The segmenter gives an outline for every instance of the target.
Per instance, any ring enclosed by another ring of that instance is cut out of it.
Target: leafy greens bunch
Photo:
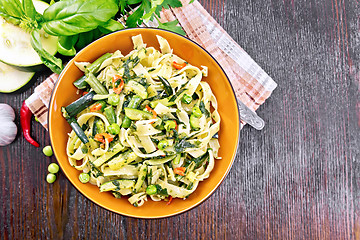
[[[65,56],[75,56],[76,50],[82,48],[94,40],[105,34],[123,29],[123,26],[115,19],[118,15],[127,13],[130,6],[139,6],[136,10],[126,18],[126,27],[135,27],[143,22],[156,19],[160,28],[184,34],[177,20],[165,23],[161,23],[159,20],[161,8],[178,7],[183,6],[179,0],[62,0],[57,2],[51,1],[49,7],[41,14],[36,11],[34,6],[32,0],[0,0],[0,16],[9,22],[19,26],[31,34],[31,45],[40,57],[43,63],[55,73],[60,73],[63,68],[62,60],[48,53],[43,47],[40,40],[40,29],[49,35],[58,36],[58,41],[57,48],[59,53]]]

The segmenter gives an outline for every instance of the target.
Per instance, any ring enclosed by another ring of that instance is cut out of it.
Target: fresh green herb
[[[192,144],[184,139],[181,139],[180,141],[176,143],[174,147],[175,151],[179,153],[184,151],[187,148],[192,148],[197,147],[193,144]]]

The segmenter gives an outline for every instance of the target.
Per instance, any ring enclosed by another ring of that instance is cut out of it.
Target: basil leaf
[[[44,30],[49,34],[59,36],[57,35],[69,36],[92,30],[96,28],[101,24],[105,23],[117,13],[118,7],[115,0],[78,0],[74,2],[69,0],[56,2],[45,10],[43,16],[45,21],[43,25]]]
[[[0,0],[0,11],[9,15],[12,17],[21,19],[25,14],[23,10],[22,4],[21,4],[19,0]]]
[[[122,24],[119,22],[113,19],[110,19],[109,21],[104,24],[103,24],[100,26],[99,27],[107,30],[108,31],[107,33],[116,31],[120,30],[124,28]]]
[[[35,30],[31,32],[31,36],[30,41],[33,48],[38,54],[43,63],[54,72],[58,74],[62,71],[63,67],[61,59],[55,57],[46,51],[42,46],[40,39],[40,35],[38,30]]]
[[[26,16],[34,20],[39,20],[41,19],[41,15],[37,12],[33,4],[32,0],[23,0],[22,3],[23,9]]]
[[[94,40],[98,38],[102,35],[102,32],[98,28],[95,29],[88,32],[80,33],[76,45],[75,44],[76,49],[81,49],[88,45],[90,43]]]
[[[77,41],[79,37],[78,35],[73,35],[75,36],[59,36],[58,39],[58,44],[57,49],[59,53],[65,56],[74,56],[76,53],[74,46]]]

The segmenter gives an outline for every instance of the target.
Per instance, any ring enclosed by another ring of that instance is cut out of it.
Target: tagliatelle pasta
[[[196,190],[199,183],[209,177],[215,165],[215,159],[219,159],[218,152],[220,147],[218,139],[220,124],[217,101],[208,83],[202,81],[203,76],[207,76],[208,70],[206,66],[196,67],[175,55],[166,39],[157,36],[160,47],[160,52],[153,47],[147,47],[140,35],[132,37],[134,49],[125,56],[119,51],[106,54],[92,63],[79,62],[75,64],[84,72],[84,76],[73,84],[88,94],[63,109],[63,114],[74,129],[69,135],[66,149],[70,165],[82,172],[89,174],[91,184],[97,185],[101,192],[110,192],[117,198],[128,194],[128,201],[135,206],[142,206],[149,198],[154,201],[168,201],[175,197],[185,199]]]

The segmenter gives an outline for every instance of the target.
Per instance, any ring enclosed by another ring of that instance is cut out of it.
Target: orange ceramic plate
[[[49,119],[49,131],[54,153],[63,172],[76,188],[88,198],[100,206],[117,213],[128,216],[142,218],[158,218],[170,216],[181,213],[198,205],[211,195],[224,179],[231,167],[236,153],[239,137],[239,114],[233,89],[226,75],[216,61],[201,47],[187,38],[164,30],[135,28],[124,30],[105,36],[89,45],[77,54],[67,65],[61,74],[53,92],[50,104]],[[221,125],[219,134],[220,148],[219,155],[223,158],[215,161],[215,166],[208,179],[201,182],[195,192],[185,200],[175,198],[169,206],[164,201],[156,202],[149,200],[141,207],[134,207],[127,200],[127,196],[117,200],[111,193],[100,193],[98,187],[90,184],[82,184],[78,179],[79,171],[70,166],[66,153],[66,144],[71,127],[61,115],[61,107],[66,106],[80,97],[72,83],[77,79],[82,76],[82,72],[74,65],[74,61],[87,61],[92,62],[106,52],[113,52],[119,49],[125,55],[133,49],[131,37],[142,33],[143,40],[147,45],[160,49],[156,36],[159,35],[167,39],[175,54],[197,67],[203,65],[209,67],[208,76],[203,79],[209,83],[218,101],[218,108],[221,118]]]

